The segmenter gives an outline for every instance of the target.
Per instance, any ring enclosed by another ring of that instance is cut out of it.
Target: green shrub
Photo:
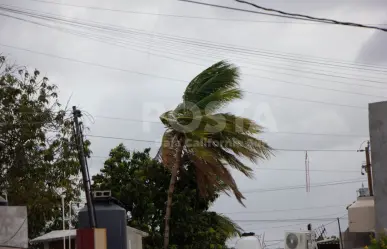
[[[365,246],[365,249],[387,249],[387,235],[385,234],[381,234],[379,239],[377,240],[376,238],[372,237],[371,238],[371,244],[369,246]]]

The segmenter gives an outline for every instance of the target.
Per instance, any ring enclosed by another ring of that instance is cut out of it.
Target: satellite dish
[[[293,249],[297,248],[298,244],[299,243],[298,238],[295,234],[291,233],[289,233],[286,238],[286,244],[288,248]]]

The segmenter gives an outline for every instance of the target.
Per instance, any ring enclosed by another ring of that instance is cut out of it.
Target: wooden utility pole
[[[80,165],[85,192],[87,204],[89,220],[90,228],[96,228],[96,218],[94,206],[92,202],[92,196],[90,182],[90,178],[88,172],[84,151],[84,146],[82,133],[78,119],[78,118],[82,116],[80,110],[77,110],[75,106],[73,106],[73,115],[74,119],[75,135],[76,143],[78,150]]]
[[[370,196],[373,196],[373,188],[372,175],[371,168],[370,153],[370,149],[369,151],[370,146],[370,142],[368,140],[367,145],[365,148],[366,162],[366,169],[368,181],[368,187]]]
[[[364,150],[362,149],[357,151],[360,152],[365,152],[366,160],[366,165],[364,165],[363,164],[362,169],[365,168],[367,174],[368,188],[370,196],[373,196],[373,183],[371,166],[370,155],[370,143],[371,142],[367,141],[367,145]]]
[[[344,249],[342,237],[342,234],[340,222],[340,218],[337,218],[339,231],[339,235],[340,241],[341,249]]]

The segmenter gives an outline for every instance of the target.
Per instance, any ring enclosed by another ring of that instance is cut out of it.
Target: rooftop
[[[30,242],[33,243],[37,243],[51,241],[60,240],[64,238],[62,237],[68,237],[75,238],[76,236],[76,229],[73,229],[69,230],[54,230],[48,233],[36,238],[31,240]]]

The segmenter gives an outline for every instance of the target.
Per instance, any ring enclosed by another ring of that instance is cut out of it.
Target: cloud
[[[62,103],[73,93],[71,104],[76,105],[95,116],[95,123],[85,120],[90,129],[89,134],[124,138],[119,140],[90,137],[92,144],[92,150],[95,156],[107,156],[110,149],[122,142],[130,149],[140,150],[150,146],[154,154],[159,144],[125,140],[129,138],[157,141],[161,139],[164,128],[161,124],[145,123],[98,117],[103,116],[131,119],[157,121],[160,113],[177,105],[188,82],[205,68],[220,59],[227,59],[241,67],[242,75],[241,83],[243,90],[259,94],[246,93],[243,100],[224,109],[254,119],[272,131],[311,133],[368,134],[368,120],[367,103],[382,100],[376,97],[363,96],[284,83],[283,81],[345,91],[387,96],[387,90],[378,88],[384,85],[368,81],[377,76],[382,83],[386,76],[352,68],[357,55],[371,63],[382,63],[385,57],[381,44],[386,43],[384,34],[362,29],[317,24],[283,23],[269,23],[279,19],[194,5],[175,1],[110,1],[102,3],[95,0],[84,1],[84,5],[159,13],[232,19],[260,20],[269,22],[245,22],[181,18],[128,14],[34,3],[24,0],[6,2],[21,8],[32,8],[39,11],[144,30],[150,33],[160,33],[175,37],[185,37],[185,41],[178,44],[152,37],[134,43],[134,34],[121,34],[113,38],[127,39],[126,47],[119,47],[27,23],[0,17],[1,43],[99,64],[107,67],[100,67],[63,60],[8,48],[0,47],[0,51],[10,55],[17,62],[46,72],[51,81],[59,86]],[[304,190],[278,191],[248,195],[245,210],[232,198],[222,196],[213,208],[219,212],[256,211],[264,209],[280,209],[339,204],[344,206],[356,199],[356,189],[360,184],[356,183],[312,189],[308,195]],[[367,23],[379,22],[384,14],[381,1],[276,1],[263,1],[266,6],[324,17],[330,17]],[[305,184],[305,171],[261,170],[257,168],[276,168],[303,169],[305,151],[289,152],[280,151],[270,160],[248,165],[256,169],[256,179],[248,180],[240,174],[234,173],[237,182],[242,190],[289,186]],[[293,149],[357,149],[366,138],[266,133],[261,137],[274,147]],[[360,167],[365,155],[354,152],[346,153],[310,152],[311,169],[345,169],[359,171],[348,174],[311,171],[311,184],[360,177]],[[235,219],[292,218],[296,217],[326,215],[346,210],[339,207],[332,210],[316,210],[250,215],[229,215]],[[269,224],[255,223],[246,230],[270,229],[267,239],[283,238],[283,228],[269,228],[283,224]],[[96,173],[102,167],[104,158],[93,158],[91,162],[91,173]],[[217,45],[212,48],[193,46],[188,41],[207,41]],[[237,7],[232,0],[213,2]],[[182,82],[154,77],[150,75],[181,79]],[[139,74],[112,69],[118,68],[143,73]],[[134,51],[141,46],[146,48],[144,52]],[[154,56],[156,48],[157,53],[171,58]],[[339,105],[353,105],[361,108],[344,107]],[[295,226],[288,229],[298,229],[306,226]],[[338,230],[332,226],[330,234]],[[159,42],[149,46],[151,40]],[[354,84],[361,84],[369,87],[359,87]],[[278,79],[273,81],[261,77]],[[219,53],[216,48],[224,48]]]

